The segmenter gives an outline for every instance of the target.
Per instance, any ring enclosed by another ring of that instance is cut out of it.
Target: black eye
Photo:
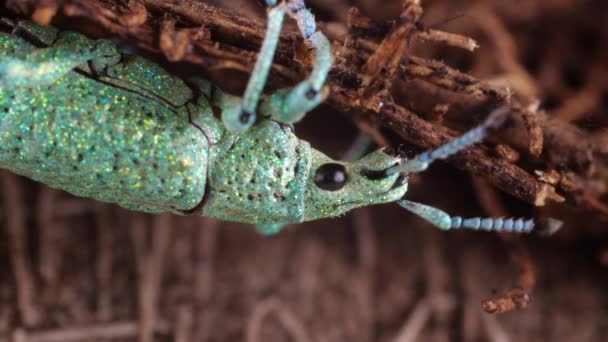
[[[322,165],[316,172],[314,179],[315,184],[321,189],[328,191],[336,191],[341,189],[345,184],[347,180],[347,175],[345,167],[343,165],[332,163]]]

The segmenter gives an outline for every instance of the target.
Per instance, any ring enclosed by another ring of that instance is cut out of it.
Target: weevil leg
[[[307,9],[303,0],[287,0],[288,13],[296,19],[300,31],[309,46],[315,53],[315,60],[313,69],[308,79],[301,82],[292,88],[280,89],[263,101],[260,108],[260,112],[266,116],[272,116],[274,120],[287,124],[292,124],[299,121],[311,110],[318,106],[323,99],[324,95],[322,89],[328,75],[332,62],[331,44],[325,35],[317,29],[314,15]]]
[[[356,161],[364,156],[371,145],[373,141],[370,135],[360,130],[355,140],[343,157],[343,160],[350,162]]]
[[[463,228],[467,229],[493,231],[498,232],[527,233],[535,233],[541,235],[551,235],[561,228],[563,222],[550,218],[536,222],[532,219],[525,220],[521,218],[516,219],[512,218],[505,219],[503,218],[482,218],[478,217],[466,219],[458,216],[451,216],[442,210],[415,202],[404,200],[400,200],[396,202],[404,208],[429,222],[435,226],[443,230],[458,229]]]
[[[53,44],[57,39],[59,32],[59,30],[51,26],[42,26],[35,23],[31,21],[19,21],[13,26],[12,34],[19,36],[37,43],[37,45],[41,44],[45,46],[49,46]]]
[[[244,94],[242,106],[244,111],[252,115],[256,112],[260,97],[262,93],[267,80],[272,63],[278,44],[281,30],[286,12],[284,6],[278,4],[277,0],[267,0],[267,3],[270,8],[268,12],[268,25],[262,47],[257,60],[252,74]]]
[[[270,9],[267,16],[268,20],[268,24],[264,40],[255,65],[247,86],[241,103],[232,106],[223,110],[222,115],[222,119],[226,128],[233,133],[240,133],[249,129],[255,121],[256,117],[256,113],[260,97],[264,89],[276,50],[286,11],[285,6],[276,0],[265,0]]]
[[[506,120],[509,109],[508,107],[502,107],[493,111],[483,123],[447,144],[441,146],[434,150],[422,153],[412,159],[408,160],[404,163],[391,168],[386,172],[390,174],[398,172],[413,173],[420,172],[426,170],[431,163],[439,159],[444,159],[486,138],[493,130],[499,126]]]
[[[322,32],[317,30],[315,17],[305,5],[304,0],[289,0],[288,3],[289,14],[295,18],[302,35],[316,55],[313,69],[308,79],[303,81],[291,90],[288,100],[293,101],[302,100],[301,95],[305,95],[305,101],[297,103],[300,107],[294,105],[294,111],[298,112],[308,112],[318,105],[322,99],[321,90],[327,78],[332,62],[331,44],[327,38]]]
[[[263,235],[269,236],[277,234],[285,227],[285,224],[257,224],[256,227],[257,232]]]
[[[74,69],[90,61],[93,69],[102,69],[109,64],[116,63],[119,57],[109,42],[101,40],[97,41],[91,40],[80,34],[72,32],[61,32],[53,45],[47,48],[39,49],[22,58],[5,56],[0,58],[0,87],[30,87],[52,83]]]
[[[17,56],[20,58],[25,58],[35,50],[37,50],[35,46],[29,43],[18,37],[4,32],[0,32],[0,61],[1,61],[9,56]]]

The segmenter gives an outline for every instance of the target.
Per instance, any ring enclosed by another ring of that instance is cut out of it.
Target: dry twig
[[[497,299],[490,299],[482,301],[482,308],[489,313],[503,313],[514,310],[526,308],[530,301],[530,297],[529,293],[534,286],[536,280],[534,271],[534,267],[528,252],[524,249],[520,247],[512,253],[511,256],[512,262],[518,267],[518,275],[516,281],[516,285],[505,293],[503,296]]]

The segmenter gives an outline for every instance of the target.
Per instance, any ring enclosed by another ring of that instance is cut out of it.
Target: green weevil
[[[301,0],[268,0],[268,26],[260,54],[242,99],[225,93],[207,81],[196,79],[185,81],[172,75],[154,63],[136,55],[123,54],[110,40],[92,40],[80,34],[25,22],[7,24],[8,32],[0,32],[0,167],[80,196],[118,204],[129,209],[151,213],[195,214],[258,225],[262,233],[276,233],[282,225],[341,215],[351,209],[381,203],[395,202],[443,229],[460,228],[531,232],[535,221],[451,217],[441,210],[404,200],[410,173],[422,171],[434,160],[446,157],[482,139],[505,118],[504,110],[498,110],[481,125],[446,145],[408,160],[381,149],[353,162],[335,161],[296,137],[291,126],[322,101],[322,89],[332,62],[330,42],[316,27],[314,17]],[[294,17],[303,36],[316,56],[310,77],[293,87],[279,90],[268,96],[262,95],[285,15]],[[221,119],[215,117],[214,112],[221,111]]]

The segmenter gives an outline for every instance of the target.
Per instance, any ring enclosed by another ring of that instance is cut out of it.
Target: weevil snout
[[[407,174],[403,173],[400,173],[395,181],[391,190],[396,189],[408,183],[408,178]]]
[[[366,169],[361,170],[361,175],[371,181],[380,180],[393,176],[387,171],[391,169],[391,167],[382,170],[378,170]],[[408,181],[408,175],[404,172],[400,172],[402,173],[398,173],[394,183],[391,188],[391,190],[395,189],[407,183]]]
[[[403,185],[407,184],[408,180],[408,174],[405,172],[399,172],[395,173],[390,171],[396,168],[407,160],[404,154],[389,147],[386,147],[379,150],[378,152],[383,154],[389,157],[389,159],[394,159],[394,161],[391,165],[387,167],[382,169],[364,168],[361,171],[361,175],[366,178],[370,180],[381,180],[393,176],[397,175],[394,183],[391,188],[391,190],[395,189]]]

